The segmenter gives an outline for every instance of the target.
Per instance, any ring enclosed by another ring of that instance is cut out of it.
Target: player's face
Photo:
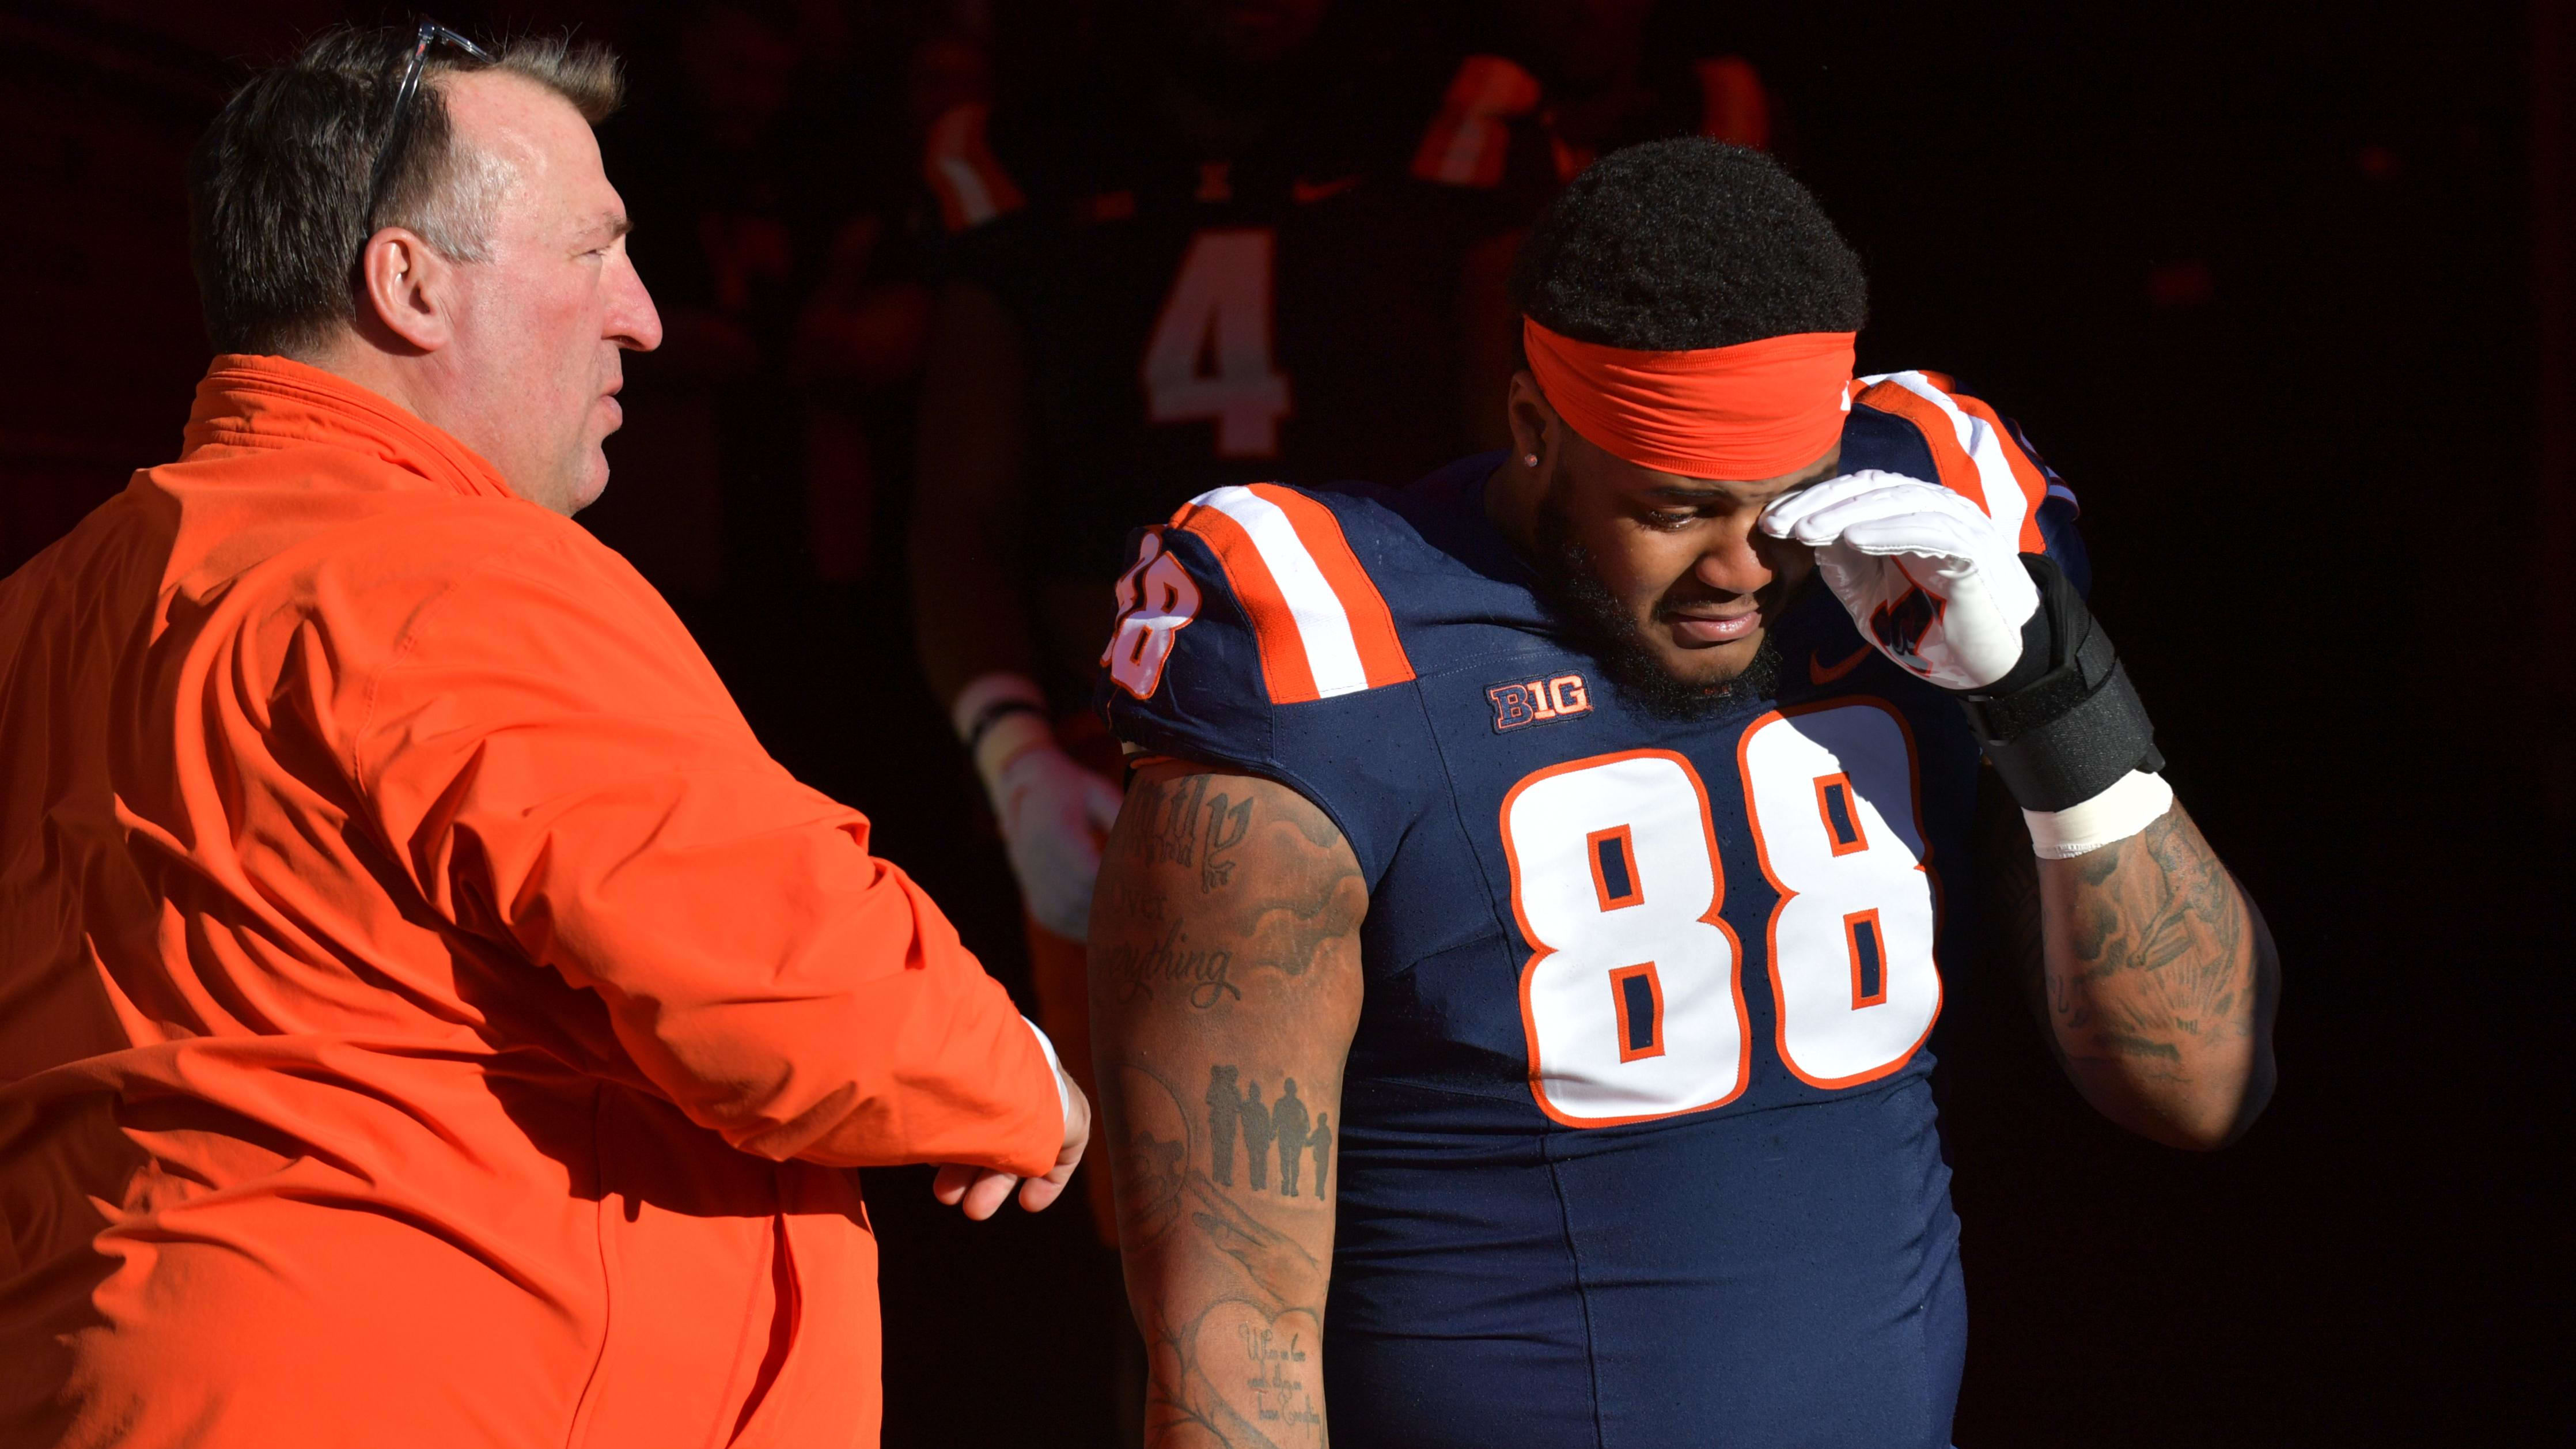
[[[1752,482],[1700,480],[1643,468],[1612,456],[1566,429],[1551,509],[1589,560],[1596,580],[1619,606],[1624,621],[1673,681],[1690,687],[1733,680],[1751,664],[1787,593],[1813,570],[1809,551],[1771,539],[1752,526],[1770,503],[1796,488],[1833,476],[1840,449],[1791,474]]]
[[[1797,488],[1834,476],[1839,448],[1788,475],[1745,481],[1696,479],[1639,467],[1595,447],[1556,417],[1522,375],[1534,407],[1516,389],[1512,423],[1520,439],[1504,472],[1537,474],[1517,485],[1529,491],[1526,536],[1542,569],[1582,575],[1564,581],[1578,608],[1618,634],[1618,642],[1685,691],[1726,684],[1751,668],[1784,601],[1813,571],[1810,551],[1763,536],[1753,525],[1765,507]],[[1520,459],[1540,453],[1540,466],[1530,470]]]

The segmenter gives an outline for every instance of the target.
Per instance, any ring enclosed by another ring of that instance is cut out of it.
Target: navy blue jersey
[[[1960,959],[1978,750],[1953,699],[1886,662],[1820,585],[1792,598],[1771,631],[1783,661],[1775,691],[1710,718],[1672,722],[1633,708],[1551,613],[1481,505],[1490,457],[1466,460],[1402,492],[1315,493],[1270,484],[1214,490],[1139,538],[1098,694],[1116,735],[1139,750],[1242,769],[1298,789],[1344,830],[1371,891],[1362,937],[1365,997],[1343,1084],[1336,1249],[1325,1339],[1326,1397],[1336,1444],[1396,1446],[1946,1445],[1964,1346],[1964,1298],[1924,1045],[1940,1009],[1942,964]],[[1884,469],[1950,484],[2080,574],[2068,496],[1994,413],[1931,375],[1871,380],[1845,426],[1842,467]]]

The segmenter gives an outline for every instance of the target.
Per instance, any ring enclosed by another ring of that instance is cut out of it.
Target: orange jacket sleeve
[[[682,624],[629,566],[570,525],[548,523],[409,605],[395,649],[341,736],[372,821],[428,902],[454,927],[496,939],[604,999],[619,1041],[646,1077],[690,1117],[746,1152],[844,1166],[957,1161],[1031,1176],[1051,1168],[1063,1134],[1058,1089],[1035,1036],[928,897],[897,868],[868,854],[865,817],[801,785],[765,753]]]

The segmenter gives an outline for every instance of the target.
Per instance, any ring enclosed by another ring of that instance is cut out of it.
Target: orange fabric
[[[200,387],[180,462],[152,469],[0,587],[0,1442],[16,1445],[861,1445],[874,1443],[879,1404],[874,1245],[851,1165],[954,1159],[1027,1174],[1051,1165],[1062,1129],[1051,1072],[1006,997],[902,872],[868,855],[865,819],[799,784],[765,754],[686,631],[639,575],[574,524],[515,498],[489,466],[451,438],[348,382],[279,358],[221,357]]]
[[[1816,462],[1835,446],[1847,411],[1856,333],[1798,333],[1718,348],[1668,352],[1627,350],[1568,338],[1524,317],[1524,346],[1533,377],[1557,413],[1585,440],[1636,466],[1698,479],[1757,481],[1779,477]]]

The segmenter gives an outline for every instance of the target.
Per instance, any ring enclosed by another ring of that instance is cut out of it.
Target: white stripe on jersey
[[[1369,684],[1346,610],[1283,511],[1244,486],[1226,486],[1204,494],[1194,501],[1228,516],[1245,530],[1291,611],[1320,699],[1367,690]]]
[[[2007,536],[2018,539],[2029,505],[2002,449],[2002,442],[1993,426],[1966,413],[1918,370],[1861,379],[1865,386],[1889,381],[1935,404],[1951,422],[1960,445],[1977,468],[1989,515]]]

